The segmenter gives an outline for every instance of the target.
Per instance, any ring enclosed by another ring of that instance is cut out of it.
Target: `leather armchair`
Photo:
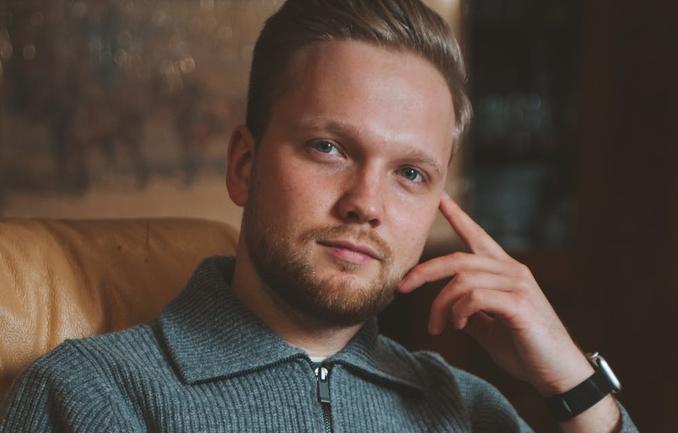
[[[0,402],[4,399],[14,379],[30,363],[68,338],[80,338],[123,329],[157,317],[161,310],[184,286],[195,267],[207,255],[234,255],[238,236],[237,230],[222,223],[191,219],[73,220],[0,219]]]

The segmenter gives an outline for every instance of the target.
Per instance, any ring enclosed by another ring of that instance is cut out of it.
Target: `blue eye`
[[[332,154],[333,150],[337,152],[339,151],[336,145],[333,143],[329,141],[325,140],[319,140],[312,143],[312,147],[316,150],[322,153],[328,154]]]
[[[424,177],[421,172],[414,168],[410,167],[403,167],[398,170],[399,174],[408,180],[415,183],[420,183],[424,181]]]

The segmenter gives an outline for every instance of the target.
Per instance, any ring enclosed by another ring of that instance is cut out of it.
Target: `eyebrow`
[[[296,126],[303,128],[324,130],[345,138],[351,141],[357,141],[356,137],[360,135],[359,129],[354,126],[341,121],[331,120],[325,120],[321,118],[312,118],[308,119],[302,119]],[[422,150],[414,148],[406,145],[401,159],[405,159],[428,166],[435,171],[438,176],[442,176],[442,167],[434,157]]]

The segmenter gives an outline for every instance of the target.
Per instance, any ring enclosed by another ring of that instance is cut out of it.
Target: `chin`
[[[357,264],[332,257],[327,260],[323,260],[324,263],[314,266],[314,273],[319,279],[324,280],[340,281],[353,287],[357,286],[364,287],[370,286],[375,279],[379,277],[379,268],[373,264]]]

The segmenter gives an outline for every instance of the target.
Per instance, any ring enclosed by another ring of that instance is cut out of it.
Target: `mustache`
[[[377,233],[370,231],[360,230],[347,226],[335,226],[333,227],[323,227],[309,230],[303,236],[303,241],[311,241],[334,240],[343,239],[368,244],[370,248],[374,249],[386,263],[393,261],[393,252],[387,243]]]

